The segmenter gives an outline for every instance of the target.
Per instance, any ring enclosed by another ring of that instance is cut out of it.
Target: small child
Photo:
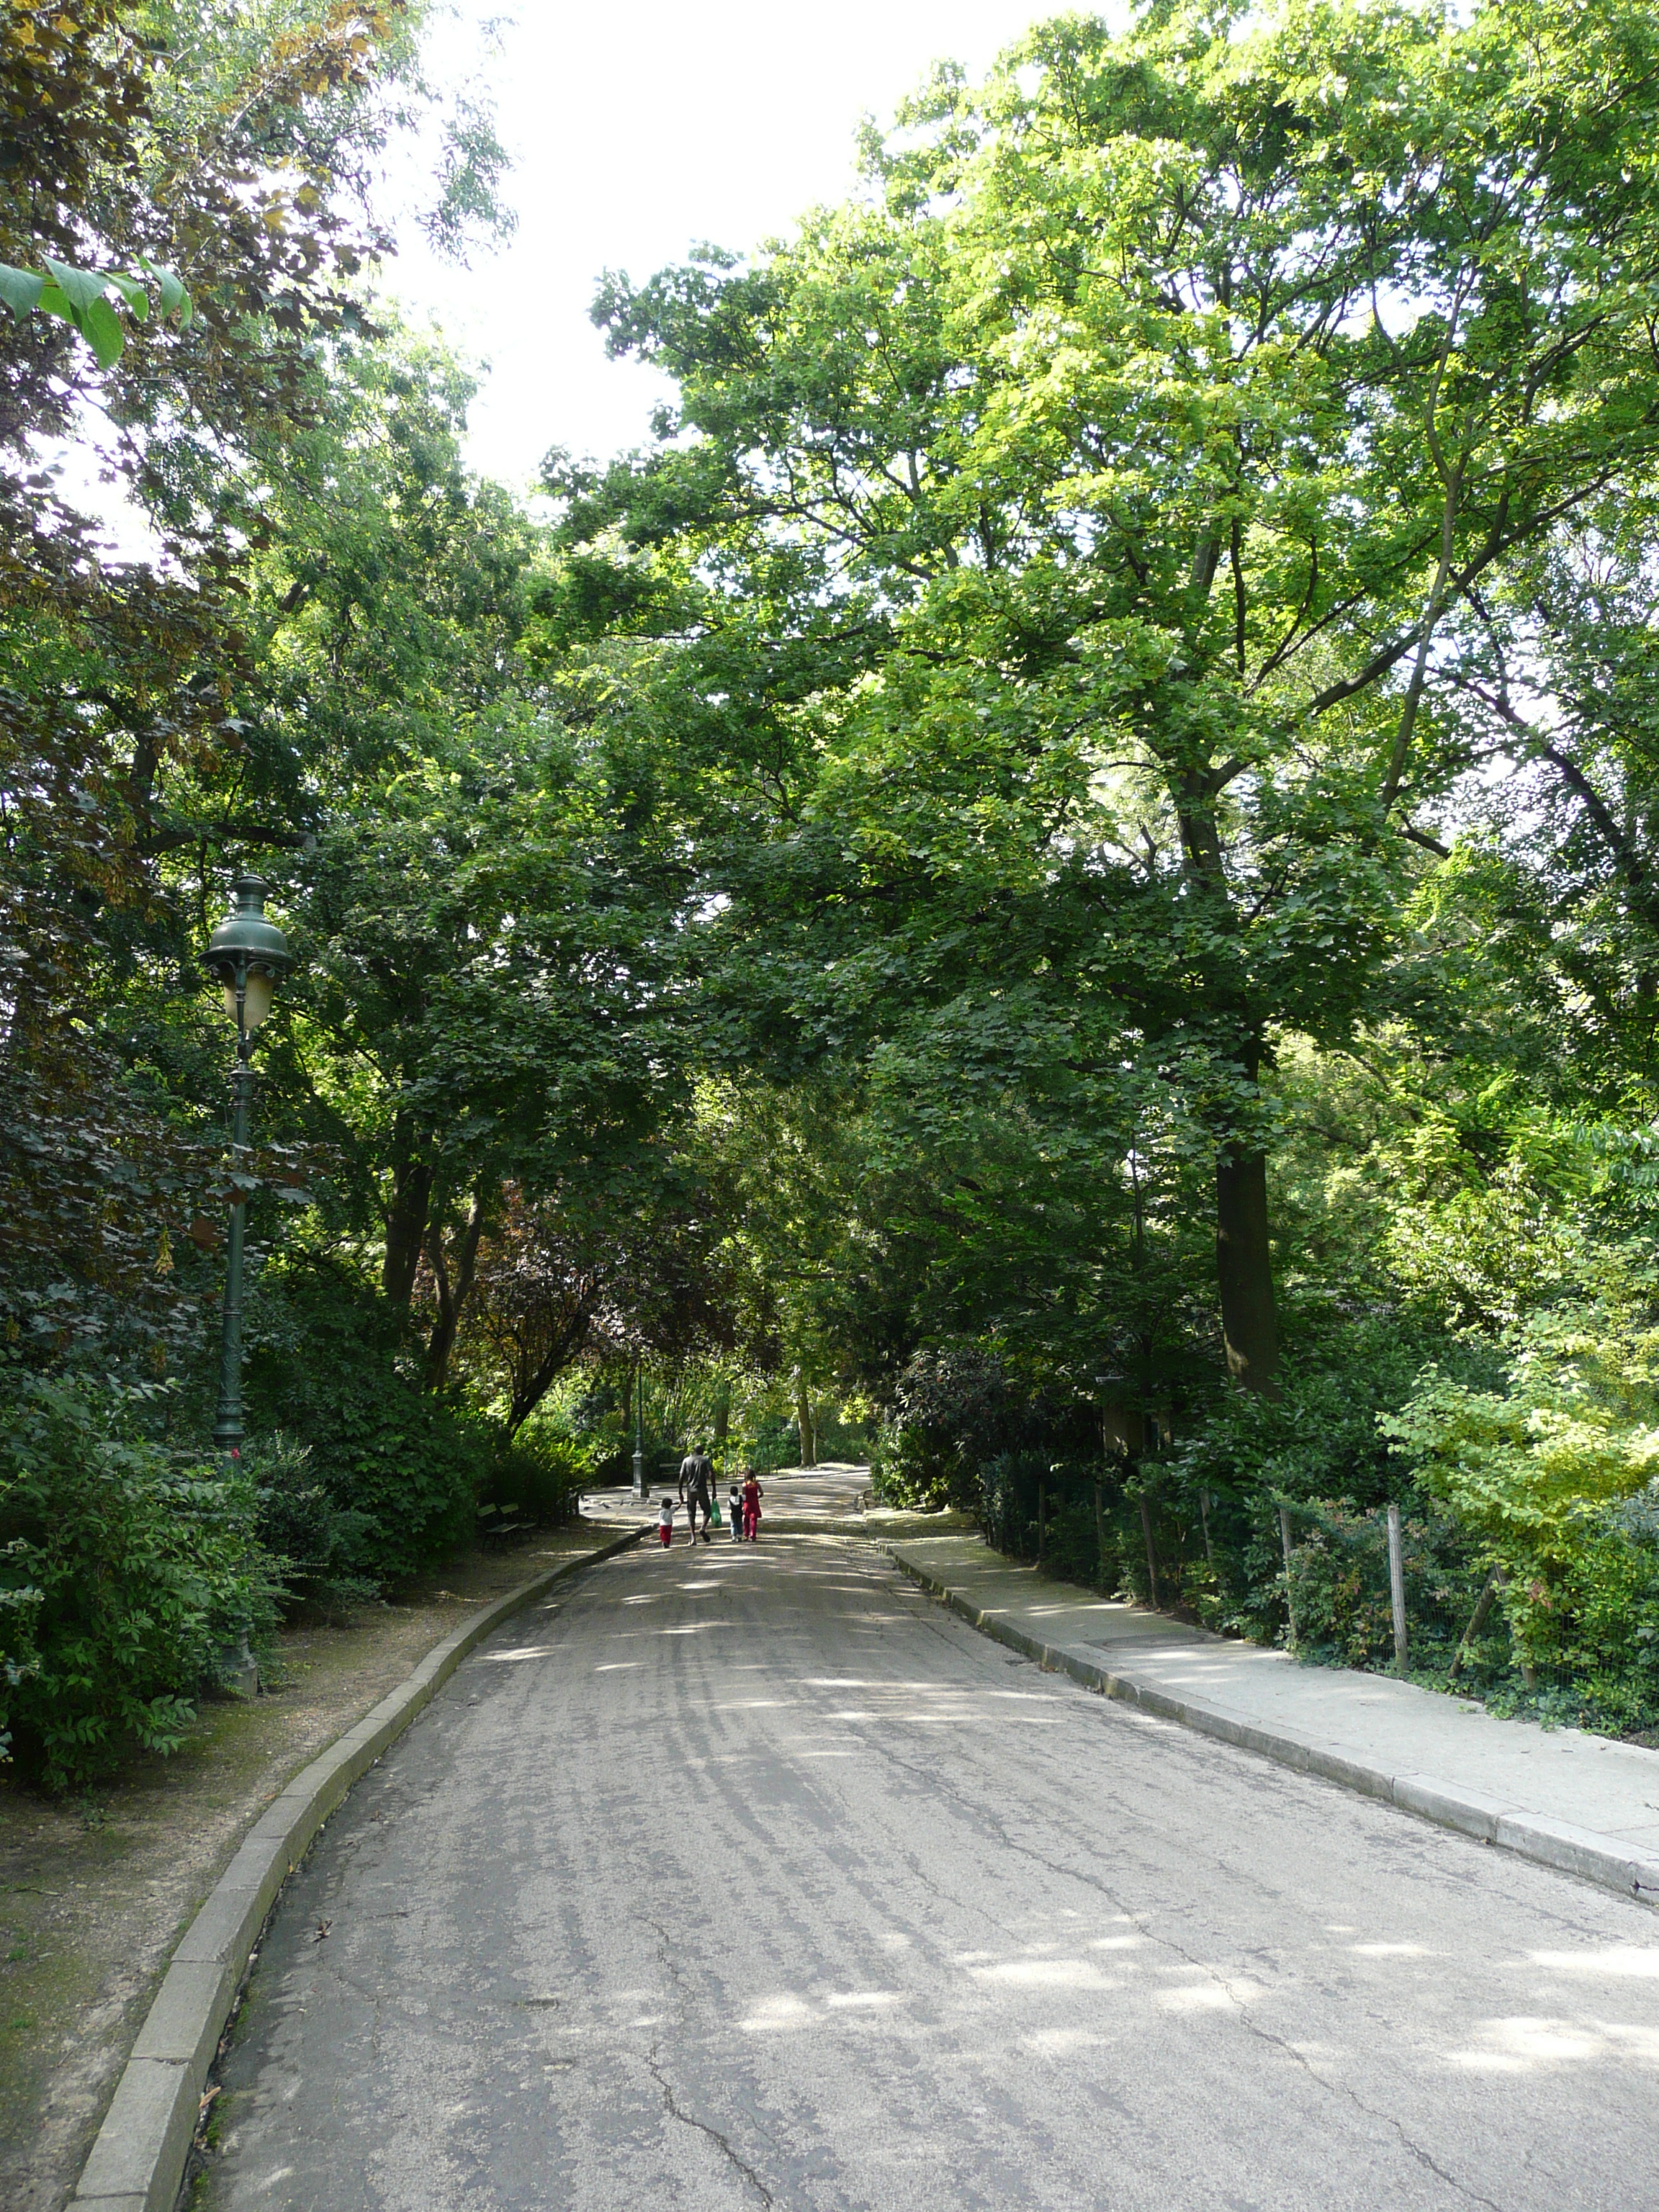
[[[665,1495],[659,1508],[658,1521],[660,1546],[666,1547],[672,1545],[674,1513],[673,1501]]]
[[[732,1538],[732,1541],[741,1541],[744,1536],[742,1490],[739,1478],[734,1474],[730,1483],[728,1500]]]

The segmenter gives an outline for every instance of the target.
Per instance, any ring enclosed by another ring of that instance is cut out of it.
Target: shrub
[[[741,1440],[741,1455],[744,1462],[763,1473],[798,1468],[800,1461],[799,1429],[793,1413],[776,1413],[763,1417],[756,1423],[749,1437]]]
[[[1018,1441],[1018,1413],[997,1354],[970,1340],[922,1348],[914,1354],[896,1381],[895,1420],[881,1431],[872,1461],[872,1486],[877,1498],[888,1504],[934,1510],[951,1506],[977,1510],[981,1504],[981,1467],[985,1459]]]
[[[15,1385],[0,1435],[0,1626],[6,1638],[0,1686],[0,1729],[15,1729],[18,1750],[56,1790],[89,1784],[129,1742],[166,1756],[178,1747],[193,1720],[200,1689],[216,1680],[225,1653],[269,1633],[274,1620],[275,1577],[256,1538],[257,1501],[252,1480],[180,1454],[153,1433],[161,1392],[76,1377],[23,1376]]]
[[[1103,1551],[1091,1497],[1072,1493],[1049,1506],[1042,1558],[1045,1572],[1056,1578],[1097,1589],[1116,1588],[1117,1547],[1112,1541],[1114,1531],[1107,1527],[1107,1549]]]
[[[561,1527],[575,1517],[580,1489],[591,1483],[607,1456],[602,1439],[572,1437],[550,1426],[532,1424],[521,1430],[515,1440],[499,1449],[485,1474],[481,1500],[544,1528]]]
[[[1639,1311],[1565,1303],[1510,1329],[1507,1389],[1475,1390],[1430,1368],[1404,1408],[1382,1424],[1397,1451],[1412,1463],[1417,1484],[1467,1531],[1480,1568],[1495,1570],[1516,1657],[1528,1692],[1544,1684],[1607,1725],[1633,1726],[1659,1711],[1659,1676],[1651,1647],[1659,1627],[1659,1550],[1641,1502],[1659,1493],[1659,1336]]]
[[[951,1478],[951,1465],[938,1451],[929,1433],[917,1425],[889,1423],[879,1431],[872,1461],[872,1493],[877,1503],[892,1507],[933,1510],[945,1502]]]
[[[405,1347],[401,1325],[350,1276],[266,1270],[249,1305],[245,1389],[252,1431],[267,1437],[278,1433],[308,1449],[311,1473],[340,1518],[337,1570],[379,1588],[411,1576],[467,1540],[473,1529],[477,1494],[494,1458],[499,1432],[489,1424],[426,1393],[398,1364]]]
[[[1394,1665],[1395,1650],[1385,1513],[1379,1508],[1363,1512],[1341,1501],[1325,1500],[1296,1514],[1291,1580],[1297,1620],[1298,1656],[1307,1662],[1381,1669]],[[1402,1566],[1413,1671],[1432,1674],[1449,1666],[1480,1595],[1485,1571],[1477,1564],[1468,1533],[1432,1503],[1407,1489],[1401,1497]]]
[[[1091,1458],[1099,1451],[1098,1417],[1091,1408],[1066,1394],[1054,1396],[1024,1388],[1007,1374],[997,1347],[966,1339],[919,1349],[896,1378],[893,1421],[880,1432],[873,1458],[872,1488],[887,1503],[984,1512],[983,1469],[1012,1455],[1044,1466]],[[1035,1518],[1035,1489],[1028,1518]]]
[[[1028,1452],[1000,1453],[981,1466],[976,1507],[979,1519],[989,1541],[999,1548],[1023,1557],[1035,1553],[1039,1486],[1048,1479],[1049,1462],[1047,1453]]]
[[[351,1567],[363,1550],[368,1517],[337,1505],[313,1471],[310,1449],[281,1431],[248,1444],[242,1462],[257,1491],[258,1539],[282,1567],[282,1596],[288,1605],[310,1607],[336,1620],[375,1596],[376,1583]]]

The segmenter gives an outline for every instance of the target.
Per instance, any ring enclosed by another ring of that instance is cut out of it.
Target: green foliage
[[[801,1463],[799,1430],[789,1414],[779,1411],[762,1418],[738,1441],[738,1459],[763,1473],[798,1467]]]
[[[496,1433],[485,1421],[422,1391],[404,1364],[410,1348],[398,1316],[387,1313],[362,1283],[346,1272],[294,1267],[265,1269],[247,1306],[246,1397],[250,1432],[256,1437],[277,1432],[307,1452],[310,1474],[328,1500],[335,1540],[330,1571],[383,1587],[416,1573],[470,1538],[478,1492],[495,1456]]]
[[[74,326],[91,348],[100,368],[112,368],[125,349],[125,334],[108,297],[112,292],[140,325],[149,320],[149,300],[142,278],[124,272],[92,273],[46,257],[45,275],[0,264],[0,298],[18,320],[33,311],[58,318]],[[189,295],[173,271],[140,258],[143,275],[157,283],[163,314],[175,318],[181,328],[187,327],[193,313]]]
[[[0,1629],[5,1633],[0,1728],[15,1730],[19,1753],[56,1790],[87,1784],[133,1745],[165,1756],[179,1747],[194,1717],[198,1697],[245,1638],[262,1638],[274,1622],[275,1566],[258,1545],[256,1488],[246,1474],[228,1475],[173,1448],[156,1433],[159,1394],[87,1377],[15,1376],[0,1434]]]
[[[1651,1673],[1645,1648],[1659,1617],[1653,1540],[1615,1512],[1629,1500],[1659,1498],[1659,1402],[1655,1400],[1659,1337],[1643,1304],[1562,1304],[1530,1316],[1510,1329],[1507,1389],[1475,1390],[1428,1370],[1406,1404],[1381,1425],[1423,1491],[1448,1508],[1471,1538],[1480,1565],[1500,1573],[1502,1604],[1521,1665],[1571,1676],[1604,1708],[1640,1710]]]
[[[639,1373],[653,1468],[696,1428],[768,1465],[794,1463],[800,1422],[845,1443],[836,1407],[881,1407],[877,1489],[896,1503],[966,1505],[1023,1557],[1267,1639],[1296,1608],[1304,1656],[1389,1663],[1378,1512],[1401,1502],[1418,1659],[1443,1677],[1491,1567],[1508,1580],[1461,1666],[1488,1694],[1573,1697],[1610,1723],[1648,1710],[1653,1200],[1659,1186],[1659,723],[1656,723],[1659,33],[1631,3],[1146,8],[1121,30],[1076,15],[1035,27],[979,86],[943,72],[866,152],[861,190],[748,261],[715,251],[599,298],[607,341],[677,380],[653,447],[599,469],[549,457],[555,528],[464,465],[470,375],[436,344],[364,324],[355,279],[381,242],[367,186],[419,75],[417,11],[301,0],[94,5],[14,9],[0,30],[0,296],[8,305],[0,509],[0,1328],[40,1377],[73,1360],[185,1378],[198,1434],[207,1420],[224,1045],[185,984],[234,866],[258,853],[301,963],[260,1042],[260,1133],[311,1165],[252,1192],[248,1394],[262,1526],[296,1600],[328,1606],[428,1564],[471,1532],[477,1500],[554,1520],[586,1474],[627,1470]],[[66,430],[94,374],[62,317],[89,339],[170,568],[113,569],[28,471],[28,441]],[[428,230],[448,251],[502,222],[489,116],[451,100]]]
[[[1232,1370],[1271,1389],[1278,1354],[1261,1158],[1274,1133],[1261,1079],[1285,1030],[1346,1047],[1431,990],[1409,925],[1437,816],[1473,763],[1437,641],[1471,641],[1565,528],[1646,486],[1659,445],[1647,301],[1658,254],[1652,20],[1617,7],[1587,46],[1553,5],[1503,0],[1462,17],[1434,9],[1146,9],[1120,33],[1076,15],[1036,27],[980,86],[943,74],[866,152],[865,190],[746,264],[713,251],[640,283],[610,279],[594,310],[611,346],[678,379],[658,447],[595,475],[558,465],[549,482],[567,501],[560,634],[609,564],[617,627],[676,641],[642,676],[702,775],[706,868],[722,900],[708,933],[748,1060],[791,1083],[815,1068],[889,1083],[903,1151],[937,1169],[919,1196],[957,1219],[984,1304],[1018,1272],[1002,1315],[1050,1363],[1115,1334],[1197,1350],[1175,1296],[1198,1179],[1241,1212],[1218,1283]],[[1126,1184],[1133,1158],[1173,1218],[1149,1244]],[[1052,1228],[1060,1296],[1037,1280],[1042,1228]]]
[[[1297,1626],[1297,1656],[1308,1662],[1362,1668],[1391,1668],[1395,1660],[1385,1512],[1380,1508],[1361,1511],[1350,1501],[1316,1500],[1293,1516],[1294,1548],[1289,1581]],[[1401,1498],[1402,1567],[1409,1624],[1411,1666],[1414,1674],[1444,1677],[1479,1599],[1484,1577],[1468,1530],[1432,1501],[1407,1490]],[[1472,1681],[1483,1674],[1483,1652],[1466,1652]],[[1507,1649],[1499,1656],[1500,1668],[1508,1665]]]
[[[594,1480],[605,1454],[598,1441],[562,1433],[549,1422],[520,1430],[509,1444],[499,1445],[484,1475],[479,1503],[490,1504],[538,1527],[556,1528],[574,1520],[581,1488]]]
[[[1033,1555],[1036,1552],[1039,1489],[1050,1478],[1051,1462],[1044,1452],[1001,1452],[986,1462],[979,1470],[979,1496],[976,1502],[982,1526],[996,1546],[1021,1556]],[[1085,1579],[1095,1579],[1092,1571]]]
[[[1042,1553],[1044,1571],[1060,1578],[1115,1594],[1122,1579],[1122,1548],[1115,1521],[1107,1524],[1107,1542],[1103,1551],[1092,1502],[1088,1497],[1061,1494],[1046,1520]]]
[[[280,1567],[284,1602],[339,1619],[376,1595],[376,1583],[352,1567],[372,1548],[373,1526],[368,1515],[338,1505],[313,1471],[311,1450],[280,1431],[243,1448],[243,1471],[257,1488],[258,1540]]]
[[[1546,1717],[1619,1734],[1659,1726],[1659,1520],[1654,1510],[1659,1499],[1650,1495],[1640,1502],[1646,1510],[1584,1515],[1571,1552],[1557,1562],[1551,1579],[1510,1598],[1510,1620],[1518,1654],[1533,1667],[1534,1682],[1493,1701],[1499,1708],[1524,1703]]]
[[[949,1506],[975,1510],[981,1504],[981,1468],[1000,1446],[1021,1442],[1032,1424],[1029,1409],[1011,1385],[998,1352],[981,1344],[963,1340],[921,1348],[906,1365],[894,1387],[895,1419],[881,1431],[873,1463],[873,1487],[882,1502],[936,1510]]]

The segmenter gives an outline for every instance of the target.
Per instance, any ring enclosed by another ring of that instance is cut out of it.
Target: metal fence
[[[1586,1509],[1576,1565],[1550,1583],[1510,1582],[1488,1563],[1471,1534],[1425,1498],[1407,1492],[1393,1508],[1197,1491],[1155,1462],[1064,1462],[1028,1451],[994,1457],[980,1468],[980,1522],[994,1547],[1065,1578],[1223,1631],[1288,1645],[1303,1662],[1389,1672],[1549,1719],[1631,1733],[1659,1728],[1659,1493],[1611,1510]]]

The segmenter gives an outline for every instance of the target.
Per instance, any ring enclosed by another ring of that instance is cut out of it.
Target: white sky
[[[740,252],[786,229],[805,208],[844,197],[853,179],[854,137],[862,113],[885,119],[938,58],[956,58],[976,76],[1031,23],[1063,11],[1065,0],[846,0],[832,9],[745,0],[577,6],[520,0],[494,55],[480,33],[492,0],[459,0],[456,21],[434,27],[429,74],[452,84],[475,74],[496,102],[498,131],[517,164],[505,190],[520,218],[512,246],[459,271],[434,262],[411,222],[386,283],[416,321],[435,314],[452,340],[491,370],[472,411],[469,460],[480,471],[523,489],[551,445],[600,457],[641,441],[664,385],[635,364],[608,362],[587,313],[599,275],[611,267],[641,279],[707,240]]]
[[[835,11],[744,0],[571,5],[563,0],[455,0],[431,27],[426,73],[446,89],[474,82],[495,102],[498,132],[515,162],[503,188],[520,220],[512,244],[460,270],[434,260],[412,218],[397,224],[400,248],[383,282],[415,324],[434,319],[465,356],[489,369],[471,414],[470,465],[522,492],[533,487],[540,459],[554,445],[600,459],[647,438],[651,410],[672,387],[637,364],[610,362],[587,313],[600,273],[610,267],[641,279],[706,240],[741,253],[787,230],[805,208],[842,198],[854,184],[854,134],[866,112],[884,122],[939,58],[957,60],[975,77],[1031,24],[1065,10],[1066,0],[847,0]],[[60,461],[64,495],[103,524],[112,547],[125,557],[155,558],[156,541],[119,486],[100,481],[104,430],[90,414],[77,439],[43,457]],[[396,161],[384,207],[389,214],[431,200],[432,186],[410,148]],[[501,23],[493,49],[483,27],[492,16]]]

